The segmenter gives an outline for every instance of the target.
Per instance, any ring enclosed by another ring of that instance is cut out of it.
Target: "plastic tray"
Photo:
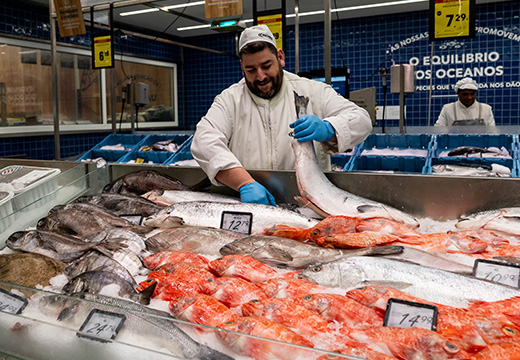
[[[116,161],[116,163],[129,163],[158,164],[162,164],[172,156],[172,152],[158,151],[134,151],[126,154]]]
[[[336,154],[331,156],[331,164],[333,168],[333,171],[345,171],[347,170],[347,165],[352,157],[352,155],[350,155],[342,153],[343,154]],[[334,170],[334,168],[335,168],[339,170]],[[338,169],[340,168],[342,169],[340,170]]]
[[[185,166],[189,167],[191,166],[189,165],[184,165],[186,164],[181,165],[177,164],[179,161],[192,160],[194,159],[192,154],[191,153],[191,144],[193,139],[192,135],[181,147],[180,149],[165,162],[164,165],[173,166]],[[191,167],[200,167],[197,165],[193,165]]]
[[[405,156],[412,157],[414,156],[427,157],[431,148],[433,139],[432,135],[420,134],[370,134],[367,139],[356,148],[356,155],[365,155],[363,152],[365,151],[377,150],[394,151],[394,153],[381,155],[377,154],[365,154],[368,156]],[[414,155],[413,150],[423,150]]]
[[[137,144],[143,140],[151,135],[135,134],[110,134],[104,139],[99,143],[92,148],[98,150],[105,146],[110,146],[120,144],[125,147],[125,150],[119,150],[122,151],[132,151],[137,149]],[[118,150],[105,150],[108,151],[120,151]]]
[[[443,153],[454,149],[463,146],[485,148],[493,147],[500,148],[504,147],[509,153],[512,158],[515,158],[517,152],[517,138],[515,135],[495,134],[487,134],[483,135],[477,134],[470,135],[464,134],[443,134],[443,135],[434,135],[434,143],[432,147],[432,158],[438,158]],[[456,158],[465,157],[467,156],[456,156]],[[444,157],[452,157],[450,156],[441,156]]]
[[[176,150],[178,151],[185,141],[189,139],[191,135],[187,134],[160,134],[158,135],[150,135],[140,141],[137,145],[137,151],[144,146],[150,146],[158,142],[162,141],[173,140],[180,147]],[[168,151],[163,151],[149,150],[155,152],[162,152],[166,153],[170,155],[173,153]]]
[[[9,215],[13,213],[12,199],[14,195],[12,191],[4,191],[0,190],[0,233],[5,229],[7,229],[13,222],[13,218]]]
[[[78,159],[78,161],[91,161],[97,158],[102,158],[108,163],[115,162],[129,153],[125,151],[113,150],[107,150],[91,149]]]
[[[14,211],[22,209],[31,203],[55,191],[58,187],[57,175],[59,175],[61,171],[55,168],[48,168],[27,166],[11,165],[0,170],[0,182],[7,186],[11,187],[14,195],[12,199],[12,206]]]
[[[347,172],[385,172],[400,173],[419,174],[423,174],[426,172],[428,163],[426,157],[393,156],[374,156],[369,155],[365,156],[356,156],[348,165]]]
[[[433,166],[445,164],[446,165],[457,165],[466,164],[474,166],[482,165],[487,166],[492,166],[492,164],[496,164],[507,167],[511,170],[511,177],[515,178],[519,177],[518,170],[518,162],[512,159],[498,158],[488,158],[470,157],[466,158],[454,157],[445,157],[443,158],[433,158],[429,160],[425,174],[433,174]]]
[[[117,163],[123,163],[134,162],[138,159],[142,159],[144,163],[163,164],[174,154],[183,149],[184,143],[192,136],[188,134],[169,134],[165,135],[150,135],[138,143],[135,150],[127,154],[118,160]],[[165,151],[156,151],[152,150],[148,151],[140,151],[138,150],[144,146],[150,146],[160,141],[173,140],[180,146],[175,152]]]

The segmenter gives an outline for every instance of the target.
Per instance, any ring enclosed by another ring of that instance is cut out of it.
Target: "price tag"
[[[436,306],[432,305],[413,302],[392,298],[388,300],[383,326],[391,326],[404,328],[413,327],[418,327],[428,329],[434,331],[436,330],[437,318],[438,310]]]
[[[119,215],[119,217],[124,219],[135,225],[142,225],[142,223],[144,219],[143,215],[131,214],[121,214],[123,215]]]
[[[283,35],[282,22],[283,14],[275,14],[273,15],[259,16],[257,20],[258,25],[267,25],[273,34],[277,45],[277,49],[283,49]]]
[[[108,342],[114,339],[126,320],[125,315],[117,313],[109,312],[97,309],[93,309],[88,316],[77,333],[77,337],[83,337],[102,342]]]
[[[28,302],[27,299],[21,297],[4,290],[0,288],[0,311],[9,313],[14,314],[20,314],[26,306]]]
[[[230,230],[245,234],[250,236],[252,227],[253,217],[252,213],[242,212],[222,211],[221,222],[220,229]]]
[[[473,273],[475,277],[499,283],[515,287],[520,289],[520,265],[512,264],[489,260],[478,259],[474,262]]]
[[[113,57],[113,52],[112,35],[106,35],[104,36],[98,36],[94,37],[93,46],[94,68],[109,68],[114,66]]]
[[[430,36],[431,36],[433,40],[442,40],[454,38],[464,38],[473,37],[475,33],[474,10],[475,4],[475,0],[430,0],[434,3],[434,7],[430,6],[431,11],[430,20],[432,23],[434,29]]]

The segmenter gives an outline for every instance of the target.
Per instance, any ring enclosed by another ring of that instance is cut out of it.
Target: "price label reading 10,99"
[[[475,0],[431,0],[430,11],[430,35],[432,40],[442,40],[456,38],[463,38],[474,37],[475,31],[474,11]]]
[[[519,288],[520,288],[520,266],[515,264],[508,264],[496,261],[489,260],[477,259],[474,264],[473,270],[473,274],[475,277]]]
[[[436,306],[432,305],[413,302],[394,298],[390,298],[388,301],[384,319],[383,326],[389,326],[405,328],[414,327],[419,327],[434,331],[436,330],[437,318],[438,310]]]

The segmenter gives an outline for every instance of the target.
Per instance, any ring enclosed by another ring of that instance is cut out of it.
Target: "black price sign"
[[[221,217],[221,221],[220,228],[226,230],[230,230],[238,232],[243,234],[250,235],[252,227],[253,217],[252,213],[246,212],[241,212],[223,211]]]
[[[20,314],[26,306],[28,302],[27,299],[21,297],[4,290],[0,288],[0,311],[9,313],[14,314]]]
[[[117,313],[109,312],[97,309],[93,309],[88,316],[77,333],[77,337],[83,337],[102,342],[108,342],[114,339],[126,320],[125,315]]]
[[[474,261],[473,275],[478,278],[487,280],[515,287],[520,289],[520,265],[512,264],[489,260],[478,259]]]
[[[398,299],[391,298],[388,301],[384,319],[383,326],[391,326],[404,328],[415,327],[423,328],[434,331],[436,330],[438,310],[436,306],[432,305],[419,303]]]

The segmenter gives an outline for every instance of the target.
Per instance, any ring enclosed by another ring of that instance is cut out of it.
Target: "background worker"
[[[318,159],[324,170],[330,170],[330,156],[324,153],[344,152],[362,142],[371,131],[371,119],[366,111],[338,94],[329,85],[301,77],[283,70],[285,63],[285,56],[282,49],[277,49],[274,36],[265,24],[248,28],[242,32],[239,42],[240,63],[244,78],[232,85],[217,96],[207,113],[198,123],[191,148],[192,154],[213,184],[227,186],[240,192],[242,202],[276,205],[274,198],[265,187],[255,181],[246,169],[279,170],[295,170],[295,156],[290,144],[291,139],[288,135],[292,131],[298,141],[318,141],[322,146],[316,146]]]

